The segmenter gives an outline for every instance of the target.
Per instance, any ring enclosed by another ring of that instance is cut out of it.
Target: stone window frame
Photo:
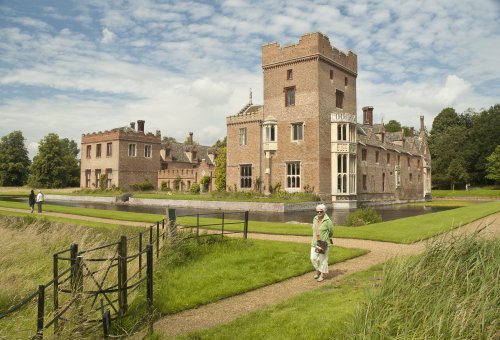
[[[87,145],[86,148],[86,158],[89,159],[91,158],[91,153],[92,147],[91,145]]]
[[[145,144],[144,147],[144,158],[152,158],[152,145],[150,144]]]
[[[86,169],[85,172],[85,188],[90,188],[91,186],[91,169]]]
[[[389,152],[388,151],[386,156],[388,157],[386,159],[387,165],[390,165],[390,162],[391,156]]]
[[[347,194],[348,192],[347,186],[348,184],[348,162],[350,161],[350,157],[346,154],[338,154],[337,157],[337,193],[340,194]]]
[[[241,164],[239,165],[240,183],[240,188],[243,189],[251,189],[252,187],[252,164]]]
[[[301,173],[302,171],[301,166],[301,162],[299,161],[286,161],[285,164],[286,169],[285,176],[286,190],[289,191],[300,191],[301,187]]]
[[[362,186],[363,190],[365,190],[366,192],[367,188],[367,176],[368,175],[364,174],[362,176]]]
[[[287,69],[286,79],[289,80],[293,80],[293,69]]]
[[[247,128],[240,128],[239,131],[239,145],[242,146],[247,145]]]
[[[380,154],[379,150],[376,150],[375,153],[375,163],[377,163],[378,165],[379,161],[379,154]]]
[[[291,87],[286,87],[284,88],[285,98],[285,107],[295,106],[295,101],[296,87],[294,86],[289,86]]]
[[[366,162],[367,160],[367,152],[368,154],[367,150],[368,151],[366,148],[362,148],[361,156],[361,160]]]
[[[131,157],[137,157],[137,143],[129,143],[128,146],[128,156]]]
[[[333,80],[334,78],[334,73],[332,69],[330,71],[330,80]]]
[[[276,142],[277,140],[277,124],[274,123],[264,124],[264,142]]]
[[[344,123],[341,123],[337,124],[337,140],[340,141],[348,141],[350,138],[350,129],[348,129],[348,124]]]
[[[113,173],[111,168],[107,168],[105,169],[106,183],[106,188],[110,189],[111,187],[112,189],[112,180],[113,176],[112,175]]]
[[[305,126],[304,122],[294,122],[296,123],[291,123],[291,139],[293,142],[297,142],[305,140],[304,139],[305,130]]]
[[[106,155],[107,157],[111,157],[112,155],[112,147],[113,143],[112,142],[108,142],[106,146]]]
[[[103,144],[99,143],[97,144],[96,145],[96,158],[100,158],[102,154],[102,145]]]
[[[336,108],[343,109],[344,107],[344,98],[345,96],[344,91],[339,90],[337,89],[335,93],[336,95]]]

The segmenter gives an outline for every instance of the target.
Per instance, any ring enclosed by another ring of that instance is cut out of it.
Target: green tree
[[[480,184],[486,184],[488,179],[486,178],[487,172],[487,157],[493,153],[500,140],[500,103],[491,107],[487,110],[482,110],[480,113],[472,115],[472,126],[468,132],[468,143],[464,144],[465,157],[472,182]]]
[[[431,136],[439,134],[445,132],[449,128],[455,126],[461,126],[462,122],[459,116],[453,108],[445,108],[437,115],[433,122],[431,132]]]
[[[77,157],[78,157],[79,150],[75,141],[67,139],[60,139],[58,135],[54,133],[50,133],[42,139],[39,145],[38,154],[34,157],[33,162],[30,168],[31,172],[31,176],[29,182],[31,186],[53,188],[67,187],[79,185],[79,178],[80,170]]]
[[[495,181],[496,183],[500,183],[500,144],[496,146],[495,150],[491,155],[487,157],[487,173],[486,178]]]
[[[226,147],[227,145],[227,136],[222,139],[224,140],[219,140],[219,138],[213,146],[214,147],[217,149],[219,149],[223,147]]]
[[[384,124],[385,131],[388,132],[400,132],[402,128],[400,122],[399,122],[395,120],[391,120],[386,124]]]
[[[177,140],[173,137],[164,136],[162,139],[162,142],[173,142],[177,143]]]
[[[447,173],[447,177],[451,185],[451,189],[453,190],[455,189],[455,185],[460,184],[464,184],[469,181],[469,176],[467,173],[465,166],[465,161],[460,158],[454,158],[451,162],[448,167]]]
[[[226,189],[226,174],[227,152],[227,147],[223,147],[218,150],[216,161],[215,174],[215,183],[217,191],[225,191]]]
[[[21,131],[14,131],[2,137],[0,141],[0,186],[21,186],[26,184],[29,174],[29,167],[31,162],[28,156],[28,152],[24,142],[24,138]]]

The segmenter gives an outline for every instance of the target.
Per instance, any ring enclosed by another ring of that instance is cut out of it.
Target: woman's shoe
[[[321,275],[317,278],[317,282],[322,282],[324,279],[323,275]]]
[[[314,276],[314,279],[318,279],[320,276],[320,272],[317,271]]]

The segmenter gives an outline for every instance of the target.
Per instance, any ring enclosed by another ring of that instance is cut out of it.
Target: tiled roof
[[[162,142],[162,148],[170,148],[170,154],[173,161],[184,162],[190,162],[189,158],[187,157],[186,152],[189,152],[193,150],[197,152],[196,157],[199,163],[203,158],[209,165],[216,165],[212,163],[208,155],[210,153],[214,153],[215,149],[212,147],[195,144],[190,144],[175,142]]]

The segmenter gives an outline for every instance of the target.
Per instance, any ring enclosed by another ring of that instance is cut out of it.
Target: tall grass
[[[39,284],[45,284],[53,278],[53,253],[69,248],[71,243],[77,243],[80,250],[93,248],[99,245],[118,240],[120,235],[136,234],[135,228],[119,227],[113,230],[92,228],[82,226],[57,223],[53,223],[48,220],[27,216],[21,218],[0,216],[0,279],[0,313],[6,311],[27,296],[36,291]],[[37,313],[36,298],[19,311],[7,317],[0,320],[0,339],[23,339],[30,338],[36,332],[36,317]],[[50,306],[52,306],[52,289],[46,289],[47,316],[50,316]],[[61,271],[70,265],[63,262],[59,263]],[[113,255],[114,249],[108,255]]]
[[[500,336],[500,239],[484,240],[475,235],[452,237],[443,237],[433,242],[425,253],[419,256],[398,259],[388,263],[384,270],[383,280],[380,287],[357,312],[355,317],[346,329],[346,338],[354,339],[492,339]]]

